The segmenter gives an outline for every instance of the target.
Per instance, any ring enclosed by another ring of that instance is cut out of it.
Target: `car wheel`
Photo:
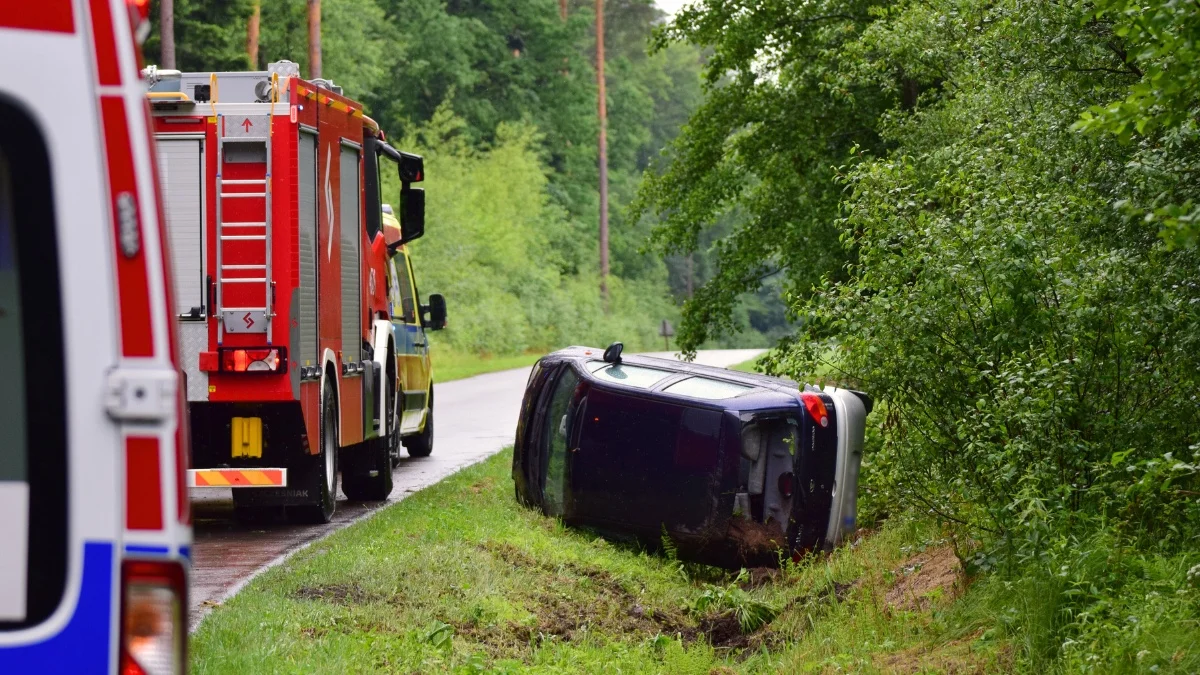
[[[432,452],[433,448],[434,420],[434,410],[432,394],[431,396],[424,429],[419,433],[404,440],[404,445],[410,456],[416,458],[429,456]],[[432,382],[430,385],[432,391]]]
[[[322,524],[330,521],[336,508],[338,443],[337,428],[337,409],[331,387],[326,385],[322,398],[322,414],[320,420],[320,451],[318,455],[303,458],[296,473],[298,479],[295,484],[299,489],[308,488],[310,504],[288,507],[288,514],[291,521],[307,524]]]

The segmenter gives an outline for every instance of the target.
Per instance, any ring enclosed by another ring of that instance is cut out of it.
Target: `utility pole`
[[[308,39],[309,55],[309,78],[314,79],[321,78],[322,74],[321,63],[321,13],[320,0],[307,0]]]
[[[608,300],[609,251],[608,206],[607,125],[605,67],[604,0],[596,0],[596,38],[599,134],[598,148],[599,152],[599,221],[601,296],[607,312]]]
[[[252,13],[248,21],[247,28],[247,33],[246,50],[251,70],[258,70],[258,59],[260,26],[261,4],[258,0],[254,0]]]
[[[176,69],[176,54],[174,34],[174,17],[173,0],[161,0],[160,8],[161,60],[162,69]]]

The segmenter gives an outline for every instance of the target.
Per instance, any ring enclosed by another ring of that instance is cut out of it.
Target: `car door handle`
[[[414,341],[414,346],[418,347],[422,347],[426,346],[427,343],[423,341]]]

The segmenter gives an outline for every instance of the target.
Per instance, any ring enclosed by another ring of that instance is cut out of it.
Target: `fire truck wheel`
[[[316,496],[311,504],[288,507],[289,518],[295,522],[307,524],[320,524],[330,522],[336,508],[338,443],[337,426],[337,408],[331,387],[327,386],[323,393],[322,413],[320,421],[320,455],[304,457],[299,463],[295,472],[298,478],[296,485],[308,487],[310,496]]]
[[[415,458],[426,457],[432,453],[433,447],[434,421],[433,412],[433,400],[430,396],[430,404],[424,429],[419,433],[404,439],[404,445],[410,456]]]
[[[367,440],[353,452],[358,455],[353,462],[347,461],[348,466],[343,469],[343,491],[351,501],[385,501],[392,491],[393,485],[389,447],[389,438]]]

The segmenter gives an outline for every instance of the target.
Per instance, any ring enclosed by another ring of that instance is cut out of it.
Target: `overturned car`
[[[527,385],[517,432],[512,471],[518,500],[566,523],[635,538],[652,547],[668,536],[681,558],[734,568],[778,563],[780,556],[831,548],[855,528],[857,483],[866,418],[873,404],[867,394],[843,389],[800,386],[790,380],[649,357],[621,356],[618,342],[605,351],[575,346],[543,357],[534,367]]]

